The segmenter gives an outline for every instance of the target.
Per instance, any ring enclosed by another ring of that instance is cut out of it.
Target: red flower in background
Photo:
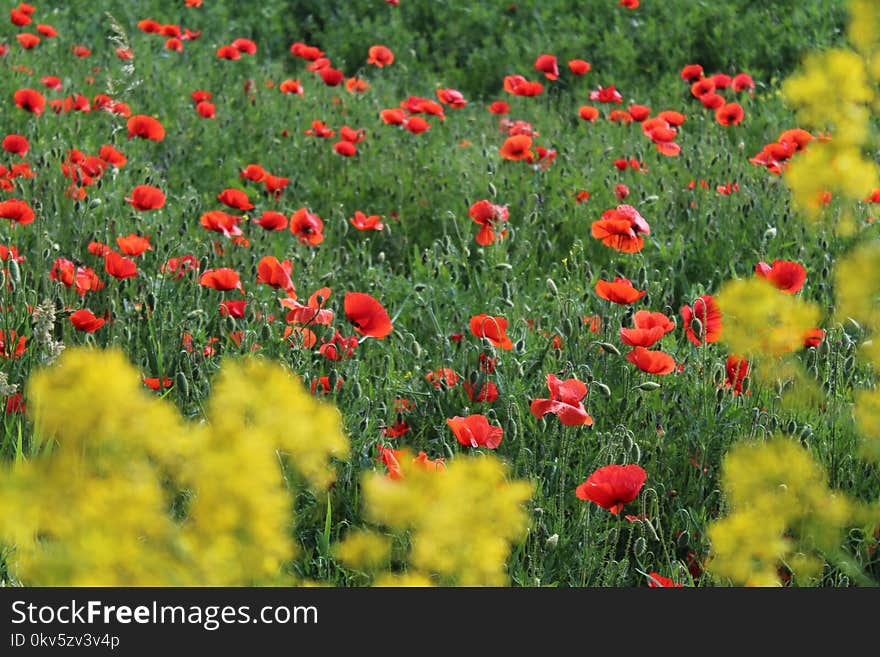
[[[124,199],[131,204],[137,211],[148,211],[162,208],[165,204],[166,196],[159,188],[148,185],[138,185],[131,191],[131,196]]]
[[[35,218],[35,214],[32,208],[25,201],[14,199],[9,199],[4,201],[0,201],[0,218],[11,220],[20,225],[24,225],[33,222]]]
[[[575,75],[581,76],[585,74],[591,70],[591,64],[585,60],[577,59],[573,59],[568,61],[568,66],[571,72]]]
[[[576,492],[577,498],[593,502],[617,515],[623,509],[624,505],[636,499],[647,478],[647,474],[643,468],[635,464],[625,466],[615,465],[609,465],[598,469],[590,475],[586,481],[577,487]]]
[[[303,207],[296,211],[290,218],[290,232],[297,236],[298,240],[302,243],[312,246],[319,244],[324,241],[323,228],[323,220],[316,214],[310,212],[307,208]]]
[[[374,230],[379,231],[383,230],[384,226],[379,215],[367,215],[360,211],[356,211],[353,217],[349,218],[350,223],[357,229],[361,231]]]
[[[279,261],[277,257],[273,256],[265,256],[258,262],[257,269],[258,274],[257,279],[257,284],[266,284],[272,287],[287,291],[289,294],[294,292],[294,286],[291,280],[292,264],[290,260]]]
[[[748,375],[750,366],[748,361],[744,358],[737,355],[732,354],[727,357],[725,365],[725,370],[726,374],[725,383],[726,387],[732,387],[734,395],[742,393],[743,389],[743,382]]]
[[[377,300],[367,293],[348,292],[345,297],[344,304],[345,314],[356,332],[362,335],[382,339],[392,332],[393,326],[386,310]]]
[[[801,289],[805,282],[806,276],[806,270],[802,265],[794,261],[782,260],[774,260],[770,266],[764,261],[758,263],[755,268],[756,275],[760,278],[766,279],[782,292],[788,294],[795,294]]]
[[[141,255],[148,250],[153,250],[148,238],[134,234],[129,234],[128,236],[116,238],[117,244],[123,254],[135,257]],[[99,255],[107,255],[107,252],[103,252]]]
[[[260,217],[252,222],[267,231],[277,231],[287,229],[288,221],[287,216],[279,212],[271,211],[264,211]]]
[[[8,134],[2,141],[2,149],[8,152],[23,157],[29,151],[29,142],[24,136],[16,134]]]
[[[534,64],[534,69],[537,71],[543,72],[546,78],[550,80],[554,80],[558,79],[559,73],[557,59],[555,56],[547,54],[541,54],[536,60]]]
[[[223,190],[216,198],[225,205],[234,209],[244,211],[252,209],[255,206],[250,202],[246,193],[240,190],[228,188]]]
[[[654,572],[648,573],[648,586],[652,588],[683,588],[685,585],[676,583],[671,579]]]
[[[40,93],[32,89],[20,89],[14,92],[13,99],[14,103],[20,108],[33,113],[38,116],[44,111],[46,102],[44,96]]]
[[[96,317],[91,311],[84,309],[80,309],[70,315],[70,321],[77,330],[89,333],[93,333],[102,327],[106,323],[103,318]]]
[[[612,302],[624,305],[630,304],[642,298],[647,292],[643,290],[641,291],[633,287],[630,280],[622,277],[617,277],[611,282],[601,279],[597,281],[595,288],[597,295],[602,298]]]
[[[498,399],[499,393],[496,385],[490,381],[486,381],[477,391],[477,386],[469,381],[465,381],[463,385],[467,395],[471,402],[477,403],[482,402],[491,403]]]
[[[394,62],[394,54],[390,49],[383,45],[375,45],[369,48],[367,64],[373,64],[380,68],[390,65]]]
[[[547,384],[550,391],[550,399],[535,399],[530,403],[530,412],[539,419],[548,413],[556,414],[563,425],[567,426],[592,425],[594,420],[588,415],[581,400],[587,394],[587,388],[584,383],[574,378],[565,380],[558,379],[555,374],[549,373],[546,377]]]
[[[331,288],[323,287],[316,291],[309,297],[307,305],[300,304],[295,298],[288,298],[280,300],[281,306],[290,310],[285,318],[288,323],[319,324],[330,326],[333,320],[334,314],[332,310],[328,310],[323,308],[332,293]]]
[[[470,318],[470,330],[475,336],[488,339],[493,346],[507,350],[514,348],[512,342],[506,333],[508,324],[506,319],[502,317],[495,317],[484,314],[474,316]]]
[[[675,362],[673,358],[667,354],[661,351],[652,351],[640,346],[638,346],[627,354],[626,359],[630,362],[646,373],[658,375],[666,375],[672,373],[675,369]]]
[[[693,309],[687,305],[680,308],[687,336],[692,343],[698,346],[704,343],[710,343],[718,341],[722,332],[722,316],[719,306],[712,295],[703,295],[695,300]],[[695,318],[699,322],[694,324]]]
[[[503,437],[503,429],[489,424],[488,420],[484,415],[475,414],[465,417],[457,416],[447,419],[446,421],[459,443],[466,446],[494,449],[500,445]]]
[[[163,141],[165,134],[165,130],[161,123],[156,119],[152,117],[144,115],[134,115],[128,119],[127,124],[129,139],[136,136],[145,139],[156,141]]]
[[[595,238],[601,240],[604,245],[624,253],[635,253],[641,251],[644,245],[644,240],[642,235],[650,235],[650,226],[635,208],[629,205],[619,205],[616,209],[605,210],[600,220],[594,221],[591,225],[591,235]]]
[[[487,200],[481,200],[473,204],[469,210],[469,215],[475,223],[481,224],[481,228],[476,235],[476,240],[478,244],[485,246],[494,243],[496,236],[495,229],[499,223],[508,221],[509,213],[507,206],[501,206],[493,204]],[[500,235],[503,237],[506,231],[502,231]]]
[[[239,275],[237,272],[229,268],[207,269],[201,276],[199,280],[201,286],[212,288],[219,291],[228,291],[234,289],[238,289],[243,291]]]
[[[130,278],[137,275],[137,264],[132,260],[123,256],[112,250],[107,252],[104,258],[105,270],[108,274],[118,279]]]

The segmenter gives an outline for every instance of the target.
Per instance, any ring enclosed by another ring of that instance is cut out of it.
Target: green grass
[[[753,385],[749,395],[734,396],[720,385],[727,353],[721,344],[697,349],[684,336],[679,308],[731,278],[749,276],[758,260],[796,259],[809,270],[803,296],[833,311],[832,264],[855,241],[877,232],[872,226],[850,239],[808,230],[792,210],[784,183],[747,160],[796,121],[778,95],[778,83],[808,51],[839,42],[845,15],[841,2],[648,2],[629,12],[612,1],[463,3],[422,0],[340,2],[206,3],[202,9],[186,9],[181,2],[41,3],[38,18],[61,33],[29,52],[18,48],[11,23],[0,25],[0,43],[10,43],[0,84],[3,130],[28,137],[36,178],[18,181],[10,197],[27,199],[38,213],[31,226],[0,226],[3,243],[16,245],[26,259],[0,289],[0,330],[31,336],[28,307],[50,298],[59,309],[84,307],[79,297],[48,277],[56,257],[90,264],[108,285],[83,302],[98,316],[108,311],[113,320],[91,337],[78,332],[63,318],[55,334],[67,344],[119,345],[146,376],[168,375],[178,382],[167,395],[188,417],[199,418],[220,359],[198,353],[209,338],[218,337],[217,354],[257,353],[283,362],[307,381],[326,374],[345,383],[329,395],[341,411],[354,449],[327,504],[304,494],[298,501],[297,538],[304,550],[293,571],[341,585],[365,583],[362,575],[333,563],[326,547],[359,517],[357,481],[374,464],[377,441],[449,458],[463,451],[444,422],[448,416],[483,413],[505,430],[498,454],[538,487],[530,508],[533,528],[508,562],[512,584],[527,586],[644,586],[643,570],[684,577],[690,556],[707,557],[706,525],[724,511],[718,465],[733,443],[782,431],[798,438],[828,470],[830,485],[863,502],[877,504],[880,474],[854,456],[859,441],[850,414],[853,390],[874,385],[870,370],[853,360],[861,332],[829,323],[826,342],[801,360],[828,392],[828,407],[785,410],[775,389]],[[286,347],[278,292],[255,282],[257,261],[267,254],[290,259],[300,299],[326,284],[334,290],[329,303],[341,319],[344,291],[366,291],[381,301],[394,319],[394,333],[383,342],[365,341],[352,359],[331,363],[316,352]],[[311,249],[287,232],[269,233],[245,224],[249,247],[238,247],[199,226],[200,214],[221,207],[215,196],[226,187],[243,187],[261,210],[310,208],[325,220],[325,242]],[[163,122],[168,133],[161,143],[126,138],[125,119],[103,112],[32,115],[13,106],[12,93],[22,87],[40,88],[43,75],[61,76],[65,89],[46,98],[106,93]],[[576,114],[597,84],[618,86],[626,100],[687,114],[680,133],[681,157],[658,154],[636,125],[585,124]],[[685,370],[667,377],[651,377],[596,343],[621,345],[617,332],[640,307],[676,316],[679,327],[662,345]],[[650,474],[644,491],[627,512],[648,515],[652,523],[630,523],[574,496],[574,488],[600,465],[638,461]],[[710,73],[748,71],[758,84],[754,97],[739,95],[747,116],[741,126],[724,128],[693,98],[678,71],[697,61]],[[248,303],[246,320],[222,319],[216,307],[225,294],[158,274],[167,257],[192,253],[207,267],[232,267],[241,273]],[[613,186],[622,181],[653,230],[641,254],[621,255],[590,238],[590,223],[618,203]],[[378,113],[414,94],[432,98],[438,86],[458,87],[470,102],[419,136],[382,124]],[[594,427],[568,428],[530,415],[529,402],[545,395],[545,373],[585,380]],[[511,118],[529,121],[558,156],[546,171],[498,157],[503,136],[487,104],[501,98],[511,103]],[[70,147],[93,155],[107,142],[126,153],[128,165],[102,179],[81,203],[67,199],[60,165]],[[538,98],[513,98],[500,89],[505,74],[540,79],[531,64],[543,52],[591,61],[594,70],[579,80],[566,72]],[[139,277],[121,282],[110,278],[86,245],[132,232],[149,234],[154,249],[138,259]],[[326,87],[287,51],[295,40],[319,46],[348,75],[362,75],[373,87],[361,96]],[[472,404],[461,386],[438,391],[424,379],[429,371],[446,366],[477,382],[482,353],[498,355],[497,402]],[[485,248],[476,244],[468,206],[483,197],[510,208],[507,239]],[[24,415],[4,415],[1,452],[5,459],[31,458],[45,447]],[[508,317],[514,350],[495,354],[469,334],[468,319],[479,312]],[[315,119],[368,131],[355,159],[338,156],[331,143],[302,134]],[[137,31],[136,22],[146,17],[203,31],[179,53],[163,50],[164,38]],[[624,275],[649,293],[631,310],[597,298],[595,281]],[[238,176],[250,162],[291,180],[277,201]],[[154,184],[167,192],[167,206],[153,213],[136,213],[123,199],[138,184]],[[30,347],[20,359],[0,360],[0,370],[23,388],[41,355]],[[121,23],[136,55],[131,75],[114,53],[107,11]],[[258,55],[231,62],[215,58],[216,48],[238,37],[254,38]],[[384,439],[381,430],[395,421],[394,399],[415,401],[404,438]],[[347,222],[356,210],[384,216],[386,231],[362,234]],[[381,70],[365,65],[368,47],[382,42],[396,52],[395,64]],[[218,118],[204,120],[194,111],[190,91],[211,90]],[[289,77],[303,81],[304,99],[266,86]],[[862,548],[853,550],[860,567],[876,580],[880,567]],[[649,170],[620,172],[611,163],[619,157],[637,157]],[[830,563],[822,583],[845,586],[847,579]],[[602,315],[602,331],[594,335],[582,323],[588,315]],[[69,47],[81,43],[93,49],[91,58],[75,59]],[[740,185],[729,197],[713,189],[728,182]],[[195,351],[181,349],[182,332],[192,334]],[[708,180],[711,189],[687,189],[690,180]],[[589,201],[576,205],[574,193],[589,189]],[[553,334],[565,343],[561,352],[550,347]],[[226,336],[244,331],[240,348]],[[638,387],[648,380],[661,384],[655,391]]]

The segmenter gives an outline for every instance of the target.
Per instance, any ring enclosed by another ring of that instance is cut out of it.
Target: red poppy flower
[[[514,95],[530,97],[540,95],[543,91],[543,85],[539,82],[532,82],[520,75],[511,75],[504,78],[503,83],[503,87],[505,91]]]
[[[16,134],[8,134],[2,141],[2,149],[8,152],[22,157],[29,151],[29,142],[24,136]]]
[[[593,502],[617,515],[623,509],[624,505],[636,499],[647,478],[647,474],[643,468],[635,464],[631,464],[626,466],[612,465],[601,467],[591,474],[586,481],[576,488],[576,498]]]
[[[636,9],[640,6],[640,0],[620,0],[618,4],[623,7],[631,10]]]
[[[323,68],[318,72],[323,81],[326,86],[337,86],[343,82],[345,77],[343,72],[339,70],[328,67],[327,68]]]
[[[299,80],[289,79],[285,79],[279,86],[279,91],[284,94],[295,93],[303,97],[304,95],[304,90]]]
[[[311,123],[311,128],[304,131],[304,134],[324,138],[331,138],[335,135],[335,131],[328,128],[325,122],[316,120]]]
[[[332,339],[328,342],[324,342],[319,348],[319,353],[330,361],[339,361],[343,359],[352,357],[358,345],[358,337],[353,335],[347,338],[343,337],[337,329]]]
[[[608,119],[613,122],[620,122],[626,124],[632,123],[633,118],[627,111],[616,109],[610,111]]]
[[[125,155],[110,145],[103,145],[99,150],[99,157],[109,165],[120,168],[127,164],[127,159]]]
[[[718,110],[724,106],[726,102],[723,96],[713,92],[709,92],[700,97],[701,104],[707,109],[714,110]]]
[[[145,115],[134,115],[128,119],[127,124],[129,139],[136,136],[142,138],[157,141],[163,141],[165,134],[165,130],[161,123],[155,118]]]
[[[294,290],[294,286],[291,280],[292,264],[290,260],[285,260],[281,262],[274,256],[265,256],[258,262],[257,271],[258,274],[257,279],[257,284],[266,284],[272,287],[282,289],[291,294]]]
[[[698,80],[691,85],[691,93],[694,97],[699,98],[711,93],[715,90],[715,83],[712,78],[705,78],[705,77]]]
[[[254,182],[262,182],[267,174],[266,170],[261,166],[257,164],[248,164],[240,173],[240,179],[247,179]]]
[[[121,255],[114,251],[109,251],[104,257],[105,271],[110,275],[118,279],[129,278],[137,275],[137,266],[134,261]]]
[[[441,388],[445,385],[446,387],[451,388],[455,386],[461,377],[457,372],[450,368],[440,368],[436,370],[429,372],[425,375],[425,379],[436,388]]]
[[[683,588],[685,585],[676,583],[671,579],[654,572],[648,573],[648,586],[652,588]]]
[[[256,54],[257,50],[257,44],[252,40],[245,38],[236,38],[230,45],[242,53],[250,55]]]
[[[285,177],[281,177],[267,174],[263,181],[266,191],[272,194],[277,198],[279,198],[281,193],[289,184],[289,179]]]
[[[471,318],[469,323],[472,334],[479,337],[488,339],[493,346],[507,350],[511,350],[514,345],[506,333],[508,322],[504,317],[495,317],[484,314],[479,314]]]
[[[357,148],[354,143],[347,141],[340,141],[335,143],[333,147],[335,152],[340,155],[346,157],[351,157],[357,154]]]
[[[818,328],[812,328],[805,332],[804,337],[804,346],[807,348],[815,348],[820,345],[826,334],[825,330]]]
[[[456,89],[446,88],[439,88],[436,92],[439,101],[453,108],[459,109],[464,107],[468,104],[462,93]]]
[[[393,326],[386,310],[375,298],[366,293],[348,292],[345,297],[344,304],[345,314],[356,332],[362,335],[382,339],[392,332]]]
[[[170,389],[173,385],[173,380],[167,377],[150,377],[142,376],[142,380],[147,387],[155,391],[159,391],[160,389]]]
[[[225,317],[242,318],[245,316],[246,300],[222,300],[219,305],[219,309],[220,315]]]
[[[579,108],[579,117],[583,120],[593,122],[599,117],[599,110],[592,106],[585,105]]]
[[[375,45],[369,48],[367,64],[373,64],[380,68],[392,64],[394,61],[394,55],[390,49],[382,45]]]
[[[238,272],[228,268],[207,269],[201,276],[199,280],[201,286],[208,287],[221,291],[228,291],[234,289],[238,289],[243,291]]]
[[[319,244],[324,240],[323,229],[323,221],[317,214],[311,213],[308,209],[303,207],[296,211],[290,218],[290,232],[296,235],[299,241],[305,244],[312,246]]]
[[[593,425],[593,418],[588,415],[581,401],[588,391],[584,383],[576,379],[560,380],[552,372],[546,375],[547,384],[550,391],[550,399],[535,399],[530,403],[530,412],[539,419],[549,412],[557,415],[561,423],[566,426]]]
[[[17,8],[13,8],[10,13],[11,15],[11,22],[15,25],[21,27],[30,24],[32,21],[31,17],[26,13]]]
[[[420,134],[425,132],[430,129],[430,125],[426,120],[419,116],[412,116],[405,119],[403,123],[403,128],[414,134]]]
[[[456,416],[452,418],[447,418],[446,421],[459,443],[466,446],[477,447],[485,447],[489,449],[496,449],[500,444],[503,437],[503,429],[489,424],[488,420],[484,415],[475,414],[465,417]]]
[[[485,382],[478,391],[476,385],[466,380],[463,385],[469,400],[473,403],[480,403],[482,402],[491,403],[497,400],[499,393],[496,385],[490,381]]]
[[[195,109],[200,116],[207,119],[211,118],[215,118],[216,114],[216,106],[208,101],[202,101],[197,104]]]
[[[148,211],[162,208],[165,204],[165,194],[158,188],[148,185],[139,185],[134,188],[131,193],[131,197],[126,197],[125,200],[131,204],[137,211]]]
[[[555,56],[547,54],[541,54],[536,60],[534,64],[534,69],[537,71],[543,72],[546,78],[552,80],[558,79],[559,74],[557,60]]]
[[[260,217],[252,222],[267,231],[285,230],[288,224],[288,220],[286,216],[280,212],[270,211],[264,211]]]
[[[607,87],[602,87],[601,85],[595,90],[590,92],[589,97],[590,100],[606,103],[615,103],[620,104],[623,100],[621,94],[616,90],[614,85]]]
[[[18,336],[15,330],[10,330],[8,335],[2,330],[0,330],[0,357],[7,359],[17,359],[24,354],[26,348],[27,336]]]
[[[32,49],[38,45],[41,41],[40,37],[36,35],[29,33],[21,33],[16,35],[16,38],[22,48],[27,49]]]
[[[54,38],[58,36],[58,33],[56,29],[50,25],[46,24],[37,24],[36,29],[40,34],[47,38]]]
[[[728,103],[716,110],[716,119],[720,124],[726,126],[733,125],[737,125],[744,119],[744,110],[738,103],[732,102],[733,103]]]
[[[309,297],[307,305],[300,304],[295,298],[288,298],[280,300],[281,306],[290,310],[285,318],[288,323],[319,324],[331,326],[334,315],[333,311],[323,308],[332,293],[331,288],[323,287],[316,291]]]
[[[488,110],[490,113],[498,115],[505,115],[509,113],[510,108],[508,103],[504,101],[494,101],[489,105]]]
[[[627,108],[630,115],[635,122],[643,122],[650,116],[651,108],[647,106],[638,104],[633,104]]]
[[[208,230],[222,233],[227,237],[241,236],[242,232],[238,225],[243,219],[238,216],[234,216],[222,211],[217,210],[204,213],[200,218],[200,224]]]
[[[734,92],[740,92],[746,90],[754,90],[755,84],[751,76],[745,73],[739,73],[731,80],[731,87]]]
[[[575,75],[581,76],[585,74],[591,70],[591,65],[589,62],[579,59],[573,59],[568,61],[568,66],[571,72]]]
[[[35,218],[35,214],[32,208],[25,201],[14,199],[8,199],[10,200],[0,201],[0,218],[12,220],[21,226],[33,222]]]
[[[725,385],[728,387],[733,387],[733,391],[735,395],[743,392],[743,383],[749,372],[749,362],[744,358],[738,355],[730,354],[727,358],[725,366],[726,377],[725,378]]]
[[[667,354],[661,351],[652,351],[640,346],[638,346],[627,354],[626,359],[643,371],[650,374],[661,375],[671,374],[675,369],[675,362],[673,358]]]
[[[388,125],[403,125],[407,118],[407,114],[405,110],[400,108],[381,109],[380,116],[384,123]]]
[[[658,113],[657,118],[665,122],[670,126],[679,127],[686,121],[686,116],[674,110],[665,110]]]
[[[180,257],[174,257],[170,258],[161,266],[160,271],[164,274],[173,274],[176,281],[180,279],[189,271],[193,271],[198,272],[199,268],[199,260],[193,255],[185,255]]]
[[[59,281],[67,287],[74,286],[78,295],[83,296],[89,291],[96,291],[104,288],[104,283],[100,280],[92,269],[86,266],[77,266],[69,260],[62,258],[58,258],[53,264],[50,274],[50,279]]]
[[[534,158],[534,153],[530,150],[532,145],[532,137],[525,135],[515,135],[517,136],[508,137],[499,150],[502,157],[506,159],[515,161],[530,158]]]
[[[703,295],[695,300],[693,310],[687,304],[681,308],[681,312],[688,339],[694,344],[698,346],[704,343],[710,343],[718,341],[722,332],[722,316],[719,306],[712,295]],[[698,336],[696,329],[701,332]],[[696,318],[698,323],[693,322]]]
[[[379,231],[383,230],[384,226],[379,215],[372,215],[368,216],[364,213],[360,211],[356,211],[353,217],[349,218],[350,223],[357,229],[361,231],[374,230]]]
[[[601,219],[592,223],[591,228],[591,233],[594,238],[602,240],[603,244],[609,247],[625,253],[634,253],[640,251],[645,243],[640,234],[650,235],[650,227],[648,223],[632,205],[620,205],[616,208],[604,211]]]
[[[56,76],[45,76],[41,78],[41,82],[49,89],[54,90],[61,90],[63,87],[62,82],[60,78]]]
[[[650,348],[666,334],[675,329],[675,322],[662,313],[638,310],[633,317],[634,328],[620,328],[621,341],[630,346]]]
[[[15,104],[20,108],[33,113],[38,116],[41,115],[45,108],[45,97],[40,93],[32,89],[20,89],[14,92],[13,99]]]
[[[219,58],[229,60],[237,60],[241,58],[241,54],[239,50],[231,45],[222,45],[216,52],[216,56]]]
[[[509,214],[507,206],[501,206],[493,204],[487,200],[482,200],[473,204],[469,210],[469,215],[474,221],[482,226],[475,237],[478,244],[485,246],[493,243],[496,237],[495,230],[499,224],[508,220]],[[503,236],[505,231],[501,231],[501,236]]]
[[[105,323],[105,319],[97,317],[90,311],[86,309],[80,309],[71,314],[69,318],[74,327],[78,330],[88,333],[93,333],[102,327]]]
[[[19,255],[17,247],[12,245],[8,246],[0,244],[0,260],[14,260],[17,262],[23,262],[26,257]]]
[[[244,211],[252,209],[255,206],[250,202],[246,193],[240,190],[227,188],[222,191],[217,197],[220,202],[229,207],[239,210]]]
[[[616,277],[612,283],[602,279],[599,279],[596,284],[595,289],[598,296],[609,301],[623,305],[630,304],[640,299],[646,294],[645,290],[640,291],[633,287],[630,280],[622,277]]]
[[[702,66],[698,64],[690,64],[683,67],[680,74],[682,79],[692,82],[703,77],[704,71]]]
[[[148,250],[152,250],[148,237],[145,237],[134,234],[129,234],[128,236],[122,237],[117,237],[116,241],[120,249],[123,254],[135,257],[141,255]]]
[[[755,270],[756,275],[769,281],[778,289],[784,293],[789,294],[794,294],[798,292],[804,284],[806,277],[806,270],[802,265],[794,261],[782,260],[774,260],[771,266],[764,262],[760,262],[756,265]]]

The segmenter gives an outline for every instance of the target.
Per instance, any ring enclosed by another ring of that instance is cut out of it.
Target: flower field
[[[6,4],[0,25],[0,584],[29,586],[548,586],[565,587],[868,586],[880,584],[880,352],[872,338],[880,326],[880,241],[877,233],[880,84],[880,3],[866,0],[695,3],[615,0],[480,3],[392,0],[266,2],[99,0]]]

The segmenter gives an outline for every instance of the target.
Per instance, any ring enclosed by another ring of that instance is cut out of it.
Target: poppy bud
[[[566,317],[562,322],[562,326],[565,336],[572,336],[574,333],[574,327],[572,322],[570,318]]]
[[[597,381],[593,381],[591,385],[599,390],[603,394],[607,397],[611,398],[611,391],[609,387],[605,384]]]
[[[716,412],[718,412],[720,404],[723,400],[725,396],[725,389],[718,384],[715,395],[716,399],[716,402],[718,402],[718,406],[716,406]]]
[[[797,423],[792,419],[787,423],[785,432],[789,434],[794,434],[797,429]]]
[[[185,400],[189,398],[189,383],[187,378],[182,371],[178,371],[175,377],[176,385],[177,392],[179,397]]]
[[[505,299],[509,299],[511,296],[511,289],[509,283],[505,280],[502,284],[502,295]]]
[[[691,329],[697,337],[698,339],[702,337],[703,331],[703,327],[702,323],[698,318],[694,317],[691,321]]]
[[[640,536],[634,541],[633,548],[633,552],[636,557],[642,557],[646,551],[646,542],[644,538]]]
[[[494,198],[497,197],[497,190],[495,186],[492,182],[488,182],[488,191],[490,196]]]
[[[764,240],[767,240],[775,238],[777,234],[777,229],[774,227],[769,227],[764,233]]]
[[[17,261],[13,258],[9,260],[8,268],[10,276],[12,280],[16,285],[20,283],[20,269]]]
[[[606,342],[601,342],[597,341],[592,344],[599,346],[603,351],[609,352],[617,356],[622,355],[618,348],[614,345]]]
[[[420,358],[422,354],[422,350],[421,347],[419,343],[414,341],[413,344],[413,353],[416,359]]]
[[[638,389],[644,391],[654,391],[660,388],[662,386],[658,383],[653,381],[646,381],[635,387]]]
[[[378,261],[381,262],[385,262],[386,258],[385,252],[384,251],[380,251],[377,257]]]
[[[554,281],[549,277],[546,281],[547,288],[553,295],[558,296],[559,292],[557,287]]]
[[[505,262],[503,263],[498,263],[493,267],[497,270],[513,270],[513,266],[509,263]]]
[[[559,537],[558,533],[555,533],[546,539],[545,546],[545,550],[552,551],[556,549],[558,543]]]
[[[272,333],[271,326],[267,323],[262,325],[260,339],[263,342],[270,342],[272,338]]]
[[[524,353],[525,349],[525,343],[524,339],[519,339],[515,344],[515,349],[517,353]],[[512,301],[511,304],[512,306]]]

